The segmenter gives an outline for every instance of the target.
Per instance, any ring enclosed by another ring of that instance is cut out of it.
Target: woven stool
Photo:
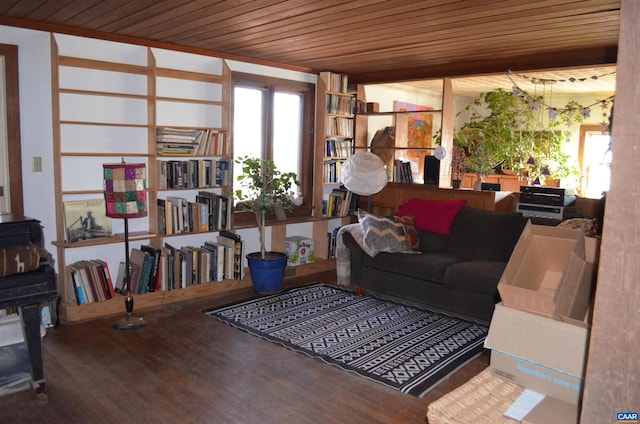
[[[481,424],[517,424],[518,421],[507,418],[502,415],[524,390],[522,387],[491,375],[489,367],[473,378],[468,382],[428,405],[427,418],[429,424],[456,424],[460,423]]]

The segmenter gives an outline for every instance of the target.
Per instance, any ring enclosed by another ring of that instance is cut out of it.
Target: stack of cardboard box
[[[582,231],[553,227],[533,225],[529,223],[525,228],[513,252],[498,286],[502,301],[496,307],[485,344],[491,351],[490,369],[493,375],[545,395],[550,399],[540,403],[522,422],[534,423],[539,422],[537,416],[550,416],[554,418],[553,422],[576,422],[582,393],[589,332],[591,304],[599,244],[597,239],[586,237]]]

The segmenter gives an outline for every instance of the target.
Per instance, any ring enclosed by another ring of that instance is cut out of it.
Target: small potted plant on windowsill
[[[287,254],[282,252],[266,251],[265,240],[266,216],[276,208],[281,208],[286,212],[292,211],[294,204],[290,192],[293,185],[299,185],[296,174],[291,172],[282,172],[277,169],[273,160],[265,160],[248,156],[236,158],[235,163],[241,167],[241,174],[236,178],[242,188],[235,190],[236,210],[240,211],[244,210],[251,211],[255,216],[259,230],[260,252],[254,252],[247,254],[247,258],[254,289],[257,293],[273,293],[281,290],[287,261]]]

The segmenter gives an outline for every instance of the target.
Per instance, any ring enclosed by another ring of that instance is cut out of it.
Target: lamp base
[[[121,319],[112,325],[112,329],[119,331],[131,331],[140,329],[146,327],[147,324],[143,317],[136,317],[128,313],[127,317]]]

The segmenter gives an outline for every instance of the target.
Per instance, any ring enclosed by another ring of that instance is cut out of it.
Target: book
[[[75,300],[76,304],[79,305],[86,304],[87,302],[86,298],[84,295],[84,290],[81,282],[77,274],[77,269],[75,265],[71,264],[65,267],[67,270],[71,284],[73,292],[75,293],[74,297],[70,297],[70,300]]]
[[[238,280],[244,280],[244,269],[243,265],[244,251],[244,242],[239,235],[230,231],[224,230],[219,232],[218,241],[226,246],[229,246],[233,252],[233,258],[231,261],[233,268],[233,279]],[[220,238],[232,240],[233,244],[229,243],[225,240],[221,242]]]
[[[123,261],[119,263],[118,269],[116,277],[116,283],[114,289],[115,292],[120,294],[124,294],[125,290],[125,268],[126,266],[124,261]]]
[[[159,284],[160,263],[161,255],[161,249],[155,247],[147,244],[148,245],[141,245],[140,249],[143,251],[148,253],[152,259],[152,264],[151,271],[148,283],[145,291],[152,292],[156,291]]]
[[[110,296],[109,298],[111,298],[115,297],[115,293],[114,286],[109,269],[108,265],[105,261],[98,259],[97,258],[96,262],[101,265],[103,270],[102,270],[104,277],[106,281],[106,286]]]
[[[79,275],[82,283],[84,293],[87,299],[87,303],[91,303],[96,302],[95,289],[92,283],[89,278],[86,267],[80,261],[76,263],[78,270],[77,275]]]
[[[131,277],[130,289],[131,293],[140,293],[140,286],[144,283],[145,275],[145,261],[148,256],[149,258],[149,253],[145,252],[138,248],[131,248],[130,259],[130,263],[132,267],[137,268],[137,271],[132,272]]]
[[[217,242],[221,245],[225,246],[224,267],[224,279],[228,279],[230,280],[235,279],[234,271],[235,253],[235,240],[218,234],[217,238]]]
[[[100,294],[100,300],[105,300],[113,298],[109,289],[105,274],[103,268],[101,264],[95,260],[91,260],[86,263],[90,267],[95,283],[99,290]]]
[[[224,269],[226,255],[225,248],[226,247],[215,241],[208,241],[204,243],[203,247],[212,252],[211,257],[212,264],[211,267],[211,281],[220,281],[224,280],[225,276],[225,267]]]

